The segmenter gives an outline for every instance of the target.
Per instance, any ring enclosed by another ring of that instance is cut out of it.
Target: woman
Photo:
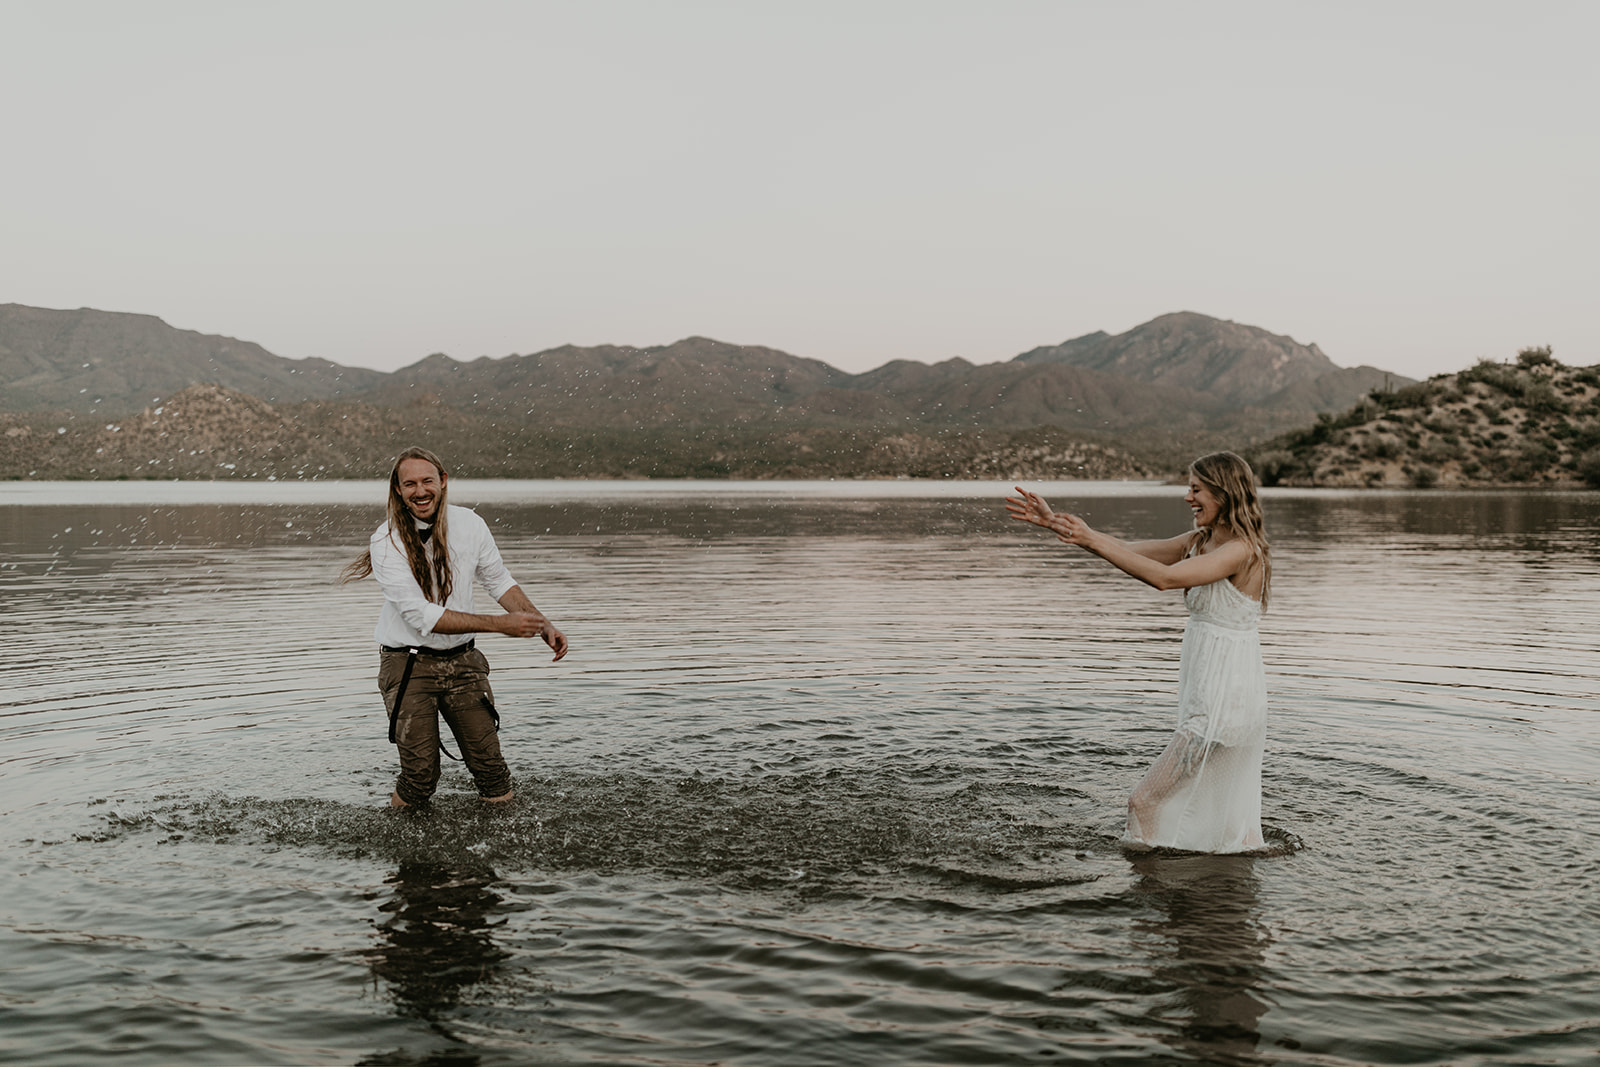
[[[1197,458],[1189,469],[1186,500],[1195,518],[1195,530],[1166,540],[1125,542],[1092,529],[1078,516],[1053,512],[1042,496],[1019,488],[1017,497],[1006,499],[1013,518],[1051,529],[1062,542],[1080,546],[1156,589],[1183,589],[1189,613],[1180,656],[1177,734],[1130,795],[1125,844],[1138,848],[1161,847],[1216,853],[1252,851],[1265,846],[1260,825],[1260,776],[1266,721],[1265,685],[1257,625],[1268,598],[1272,565],[1252,470],[1242,458],[1228,451]]]

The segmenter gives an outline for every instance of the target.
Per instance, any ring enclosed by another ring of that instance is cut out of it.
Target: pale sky
[[[1421,378],[1545,343],[1567,364],[1600,364],[1600,3],[1320,3],[577,0],[567,3],[0,1],[0,303],[153,313],[174,326],[252,340],[281,355],[393,370],[439,350],[464,361],[576,344],[658,345],[694,335],[773,347],[859,372],[893,359],[995,361],[1097,329],[1118,333],[1168,311],[1195,310],[1317,343],[1339,365],[1367,363]]]

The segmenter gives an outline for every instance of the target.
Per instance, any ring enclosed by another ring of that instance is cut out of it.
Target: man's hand
[[[524,638],[540,637],[549,625],[548,619],[539,612],[513,611],[498,617],[500,632],[508,636]]]
[[[554,653],[553,661],[558,661],[566,655],[568,650],[568,642],[566,636],[557,628],[547,622],[541,635]]]
[[[499,598],[499,602],[507,613],[503,618],[507,620],[516,619],[516,622],[507,622],[500,632],[517,637],[542,637],[554,652],[554,660],[560,660],[566,655],[568,648],[567,637],[534,607],[520,586],[514,586]]]

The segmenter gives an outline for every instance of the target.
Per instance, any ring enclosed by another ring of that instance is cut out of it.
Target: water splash
[[[856,893],[905,877],[991,892],[1034,890],[1079,884],[1099,877],[1084,861],[1116,856],[1115,841],[1104,833],[1059,818],[1047,797],[1029,796],[1021,804],[1014,791],[982,784],[935,791],[892,774],[836,771],[741,778],[684,777],[668,780],[635,773],[521,779],[513,803],[489,806],[469,795],[443,794],[421,810],[397,810],[310,799],[272,800],[218,796],[172,799],[135,812],[127,801],[111,807],[96,841],[164,830],[163,843],[183,840],[331,851],[345,857],[373,857],[392,864],[421,863],[467,868],[477,865],[501,870],[608,873],[644,871],[744,888]]]

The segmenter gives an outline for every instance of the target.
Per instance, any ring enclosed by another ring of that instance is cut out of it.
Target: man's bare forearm
[[[516,637],[537,637],[549,620],[536,611],[511,611],[498,615],[489,615],[461,612],[447,609],[433,628],[433,634],[499,633]]]

